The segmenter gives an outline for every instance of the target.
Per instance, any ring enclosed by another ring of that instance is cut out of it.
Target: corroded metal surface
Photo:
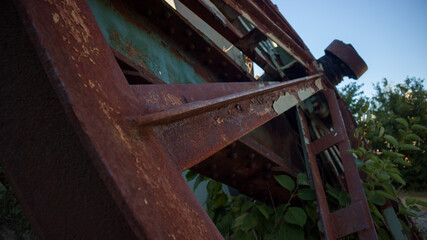
[[[303,137],[305,143],[314,186],[316,190],[317,200],[319,204],[321,218],[324,225],[325,235],[326,239],[337,239],[357,232],[361,239],[377,239],[375,228],[361,183],[359,174],[352,155],[348,150],[350,149],[350,143],[345,130],[345,126],[336,96],[333,89],[328,89],[323,92],[329,106],[331,118],[334,130],[327,135],[315,141],[311,141],[307,120],[302,110],[298,110],[298,115],[302,122],[301,126]],[[329,209],[316,157],[319,153],[333,145],[338,145],[340,156],[344,170],[344,173],[348,191],[351,199],[351,204],[337,211],[331,213]],[[351,224],[347,223],[351,220]]]
[[[132,129],[131,123],[122,121],[123,116],[138,112],[139,103],[124,78],[85,1],[65,2],[24,1],[19,3],[21,16],[26,22],[26,27],[32,38],[40,60],[61,103],[67,114],[68,120],[74,127],[79,139],[97,172],[114,200],[114,206],[118,207],[128,226],[138,238],[160,239],[175,238],[183,239],[189,236],[199,239],[221,239],[220,235],[188,187],[176,165],[170,158],[165,147],[155,136],[151,129],[147,129],[143,136],[139,137]],[[44,236],[51,232],[57,232],[56,239],[62,238],[60,233],[55,230],[65,223],[66,219],[59,216],[50,221],[44,221],[38,218],[44,210],[30,204],[28,215],[32,215],[39,226],[39,235]],[[77,227],[71,236],[81,236]],[[128,232],[124,232],[119,238],[127,238]],[[102,215],[92,215],[92,219],[102,218]],[[31,202],[35,199],[20,199],[25,202]],[[44,159],[43,155],[33,156],[38,159]],[[16,170],[23,170],[23,165],[17,166]],[[78,158],[73,161],[82,161]],[[56,191],[52,187],[50,191]]]
[[[350,69],[351,73],[351,78],[358,79],[368,68],[366,64],[362,58],[358,54],[351,44],[346,44],[338,40],[334,40],[325,50],[326,54],[331,54],[339,59]]]
[[[234,94],[203,102],[209,111],[204,115],[198,117],[198,109],[175,122],[162,122],[140,126],[131,119],[142,114],[146,102],[135,97],[135,92],[125,79],[98,27],[88,5],[84,1],[70,2],[53,1],[43,2],[23,1],[18,3],[21,16],[38,55],[37,61],[41,63],[66,114],[62,121],[71,123],[85,154],[89,157],[92,166],[108,191],[125,222],[112,227],[111,231],[120,232],[125,226],[130,227],[137,238],[162,239],[170,238],[219,239],[220,235],[194,196],[181,175],[181,170],[191,166],[289,108],[280,102],[281,96],[294,96],[296,103],[303,100],[321,89],[323,84],[315,80],[320,76],[316,76],[303,80],[275,85],[239,94]],[[84,236],[82,232],[85,228],[76,228],[74,232],[62,233],[50,230],[65,224],[66,218],[55,217],[53,222],[40,219],[42,210],[30,203],[36,199],[30,197],[21,199],[28,207],[28,214],[34,216],[33,221],[40,236]],[[204,131],[216,124],[231,124],[224,127],[224,131],[217,131],[204,135]],[[23,179],[16,178],[18,189],[25,190]],[[229,111],[234,111],[257,115],[258,117],[235,114],[230,115]],[[102,212],[93,212],[91,219],[99,219]],[[16,171],[24,170],[24,166],[9,166]],[[185,150],[186,145],[181,143],[200,148]],[[39,154],[35,158],[43,160],[44,156]],[[47,168],[47,174],[55,170]],[[185,104],[180,109],[188,110]],[[35,188],[41,191],[45,193],[46,189]],[[187,141],[176,141],[177,137]],[[196,122],[200,129],[194,128]],[[69,207],[78,207],[71,203]],[[226,114],[232,117],[227,119]],[[66,176],[72,179],[73,175]],[[84,179],[82,185],[87,183]]]
[[[300,38],[269,1],[246,2],[238,0],[212,1],[182,1],[244,53],[263,66],[266,73],[283,82],[256,82],[252,75],[216,45],[179,12],[162,1],[82,1],[40,1],[16,0],[17,11],[8,3],[7,14],[2,15],[2,32],[8,33],[8,40],[1,48],[6,54],[0,59],[8,66],[2,70],[1,112],[8,115],[1,120],[5,127],[0,130],[1,140],[9,138],[2,149],[2,164],[36,232],[41,238],[68,239],[222,239],[220,234],[192,193],[180,173],[189,168],[235,187],[249,196],[267,202],[285,202],[290,196],[271,177],[284,172],[294,177],[304,170],[302,145],[298,140],[297,121],[293,115],[294,107],[332,84],[319,70],[317,63]],[[331,214],[323,208],[326,204],[322,195],[318,195],[325,222],[336,225],[332,233],[338,237],[373,226],[363,202],[364,198],[350,155],[341,151],[344,165],[346,179],[353,203],[345,210]],[[310,153],[314,155],[339,142],[339,149],[348,149],[345,127],[335,103],[331,119],[338,128],[322,139],[312,143]],[[347,225],[337,219],[350,219],[360,208],[363,212],[354,225]],[[355,124],[349,111],[343,113],[346,124]],[[264,40],[277,47],[261,51]],[[30,66],[22,71],[13,67],[21,64],[20,59]],[[314,183],[322,185],[322,178],[314,173]],[[192,84],[165,85],[161,83],[188,83]],[[242,23],[251,25],[251,29],[242,28]],[[326,95],[331,106],[331,90]],[[236,24],[237,15],[245,19]],[[351,66],[356,75],[362,73]],[[4,27],[11,21],[13,28]],[[347,109],[342,102],[341,109]]]

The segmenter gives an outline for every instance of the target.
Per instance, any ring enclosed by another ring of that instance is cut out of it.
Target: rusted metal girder
[[[322,92],[326,98],[329,108],[334,130],[318,140],[312,141],[310,136],[307,119],[301,109],[298,111],[298,115],[302,122],[301,127],[305,144],[314,185],[319,205],[321,218],[324,225],[325,235],[326,239],[337,239],[358,232],[360,239],[377,239],[375,228],[361,183],[359,174],[352,155],[348,150],[350,149],[350,143],[345,130],[345,124],[343,120],[337,99],[333,89],[328,89]],[[351,204],[348,206],[331,213],[329,209],[316,157],[320,153],[334,145],[338,145],[340,156],[344,169],[344,173],[348,191],[351,199]]]
[[[7,2],[8,11],[2,18],[2,26],[12,26],[7,29],[9,36],[2,49],[11,66],[20,66],[24,60],[25,66],[17,71],[12,68],[2,69],[1,75],[14,80],[2,82],[1,101],[1,110],[9,115],[1,119],[6,127],[1,129],[2,143],[2,164],[37,234],[42,238],[56,239],[60,238],[151,239],[222,239],[218,231],[194,196],[181,174],[183,170],[190,167],[325,87],[317,75],[289,82],[270,85],[260,88],[258,83],[212,86],[212,92],[219,93],[214,98],[191,102],[191,96],[183,98],[190,102],[171,108],[161,109],[162,94],[167,94],[171,97],[183,97],[175,92],[191,92],[199,86],[183,86],[172,89],[163,86],[159,89],[139,89],[128,84],[85,1],[16,1],[17,11]],[[233,86],[248,88],[245,92],[235,92]],[[153,95],[145,96],[143,91],[152,91]],[[178,103],[173,99],[166,104]],[[149,102],[161,98],[159,103]],[[154,109],[159,111],[147,112]]]

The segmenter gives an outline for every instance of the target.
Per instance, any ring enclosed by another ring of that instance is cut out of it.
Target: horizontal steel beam
[[[154,126],[166,145],[172,158],[176,161],[182,170],[190,168],[241,137],[270,120],[286,111],[317,92],[323,89],[320,74],[292,81],[279,83],[259,88],[252,89],[212,99],[187,103],[163,111],[127,118],[137,125],[143,132],[145,127]],[[200,86],[189,85],[185,86],[190,89],[194,86],[194,90],[200,89]],[[211,86],[213,93],[216,86],[223,88],[224,84]],[[135,94],[143,99],[146,94]],[[258,84],[247,83],[247,85],[259,86]],[[174,99],[182,98],[182,96],[175,96]],[[166,89],[170,89],[174,85],[169,85]],[[169,98],[174,97],[170,93]],[[141,87],[141,91],[146,91]],[[142,102],[151,102],[145,100]]]

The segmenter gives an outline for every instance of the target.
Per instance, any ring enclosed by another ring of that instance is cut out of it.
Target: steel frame
[[[181,175],[184,170],[194,167],[201,172],[214,168],[212,162],[201,162],[238,139],[266,159],[253,163],[295,176],[299,170],[287,164],[278,156],[264,152],[247,134],[327,87],[317,70],[318,66],[311,54],[290,26],[284,21],[273,21],[281,18],[280,14],[271,7],[263,11],[252,1],[247,5],[240,1],[226,0],[226,4],[240,14],[253,16],[253,23],[263,35],[273,39],[293,56],[306,70],[306,74],[297,79],[280,83],[256,82],[167,85],[162,84],[142,85],[129,85],[101,31],[87,3],[83,0],[73,1],[48,0],[44,1],[16,0],[14,6],[4,2],[6,12],[1,19],[9,36],[2,45],[3,61],[7,60],[9,66],[23,66],[18,69],[4,68],[0,74],[11,79],[1,91],[1,112],[9,113],[2,120],[2,165],[38,236],[49,239],[65,238],[148,239],[218,239],[222,238]],[[219,25],[201,1],[194,3],[183,1],[219,30],[234,43],[246,37],[230,24]],[[254,81],[247,75],[220,50],[212,47],[222,66],[227,66],[227,80]],[[238,179],[222,179],[232,185],[239,185]],[[172,13],[171,18],[188,25],[185,21]],[[277,195],[277,199],[286,199],[287,195],[283,191]],[[147,2],[134,3],[136,8],[143,8]],[[251,51],[240,41],[242,51]],[[146,73],[146,78],[159,82],[156,78]],[[346,183],[357,181],[355,176]],[[154,10],[161,3],[154,2]],[[242,190],[250,195],[251,189]],[[189,32],[199,33],[190,27]],[[215,173],[206,172],[215,178]]]

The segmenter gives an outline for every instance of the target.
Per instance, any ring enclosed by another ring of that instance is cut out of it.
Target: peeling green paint
[[[310,88],[303,89],[298,91],[298,96],[300,99],[302,101],[308,98],[314,94],[315,92],[315,90],[313,88],[309,87]]]
[[[286,95],[281,95],[273,104],[273,108],[275,112],[279,115],[285,112],[297,104],[298,104],[298,101],[296,97],[295,96],[288,93],[284,94]]]
[[[323,88],[323,86],[321,78],[320,78],[316,80],[315,79],[315,84],[319,90],[322,90]]]
[[[174,54],[178,50],[170,48],[171,46],[162,41],[162,37],[154,32],[146,30],[126,18],[110,4],[101,0],[89,0],[88,3],[107,42],[111,47],[132,60],[138,65],[149,71],[154,75],[167,83],[202,83],[206,82],[195,70],[191,64],[195,64],[191,59],[187,58],[183,59]],[[137,13],[132,13],[130,9],[128,15],[135,17],[142,26],[149,26],[149,23],[144,23],[142,19],[137,17]],[[182,56],[185,56],[185,53],[177,53]]]

